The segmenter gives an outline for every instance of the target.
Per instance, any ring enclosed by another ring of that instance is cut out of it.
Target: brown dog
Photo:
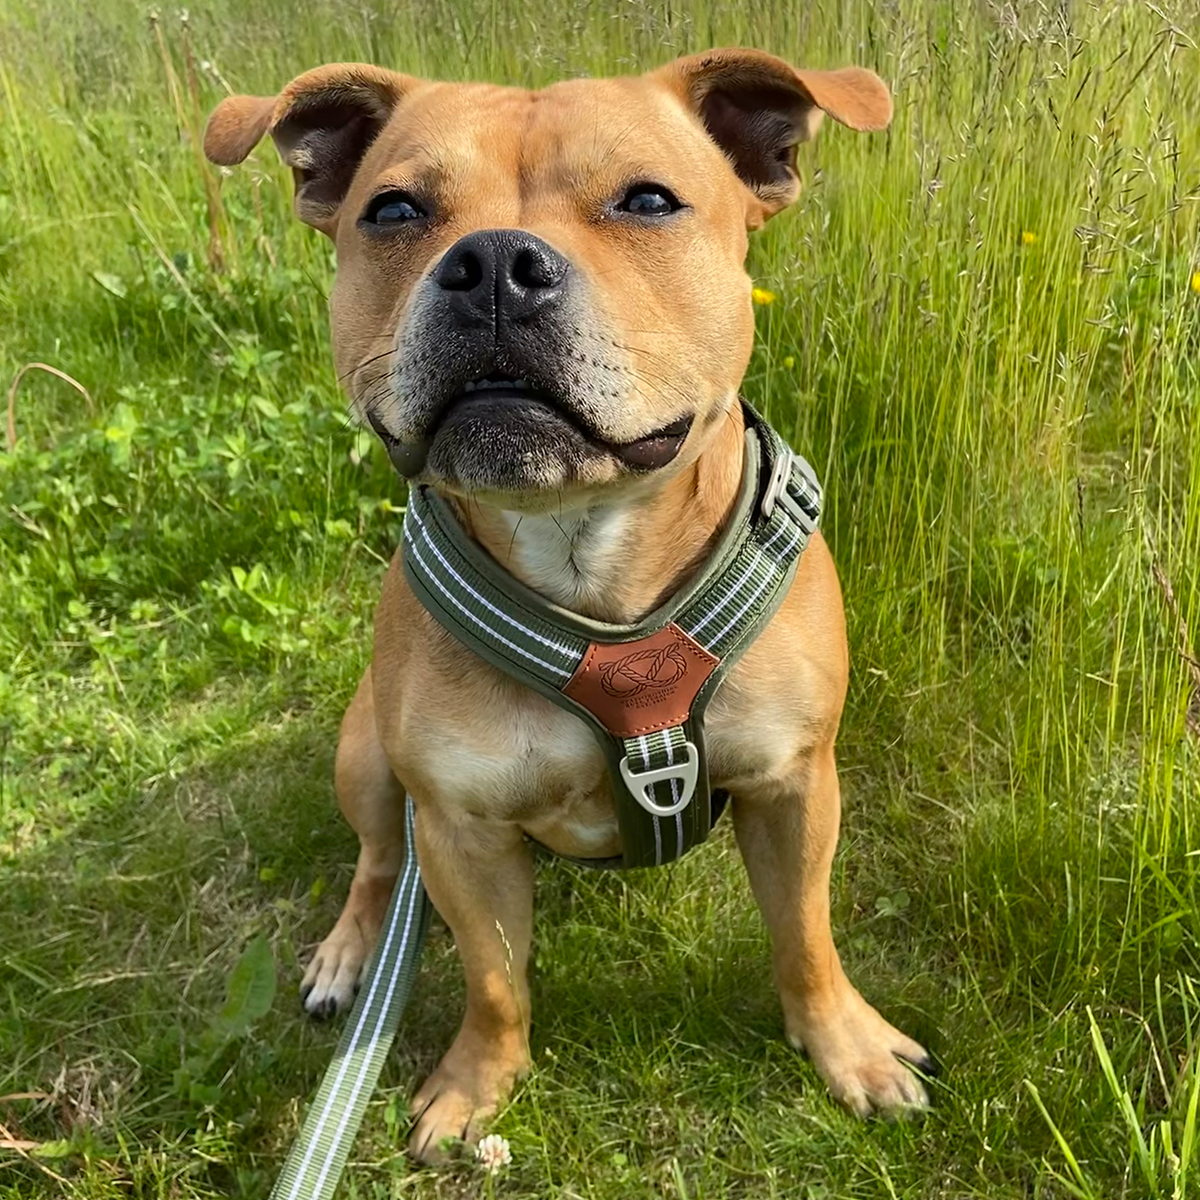
[[[754,337],[746,234],[797,197],[796,146],[813,136],[824,113],[855,130],[883,129],[892,115],[887,88],[867,70],[801,71],[756,50],[721,50],[681,59],[641,77],[561,82],[542,91],[425,81],[366,65],[332,65],[304,73],[274,98],[229,97],[212,114],[204,149],[215,163],[239,163],[268,131],[296,175],[296,213],[335,241],[339,268],[330,303],[338,369],[360,414],[372,424],[405,474],[450,496],[468,533],[517,578],[559,605],[607,622],[636,621],[679,587],[711,548],[733,503],[743,468],[743,414],[736,397]],[[374,658],[344,718],[335,771],[339,804],[362,844],[346,908],[310,964],[302,986],[308,1011],[319,1015],[347,1007],[379,929],[401,860],[404,792],[415,798],[418,861],[430,897],[453,931],[467,977],[467,1010],[457,1039],[414,1099],[413,1153],[432,1160],[446,1137],[471,1139],[529,1064],[527,971],[534,885],[529,836],[560,853],[595,858],[621,851],[605,760],[585,724],[476,657],[435,625],[406,582],[396,555],[377,612]],[[833,746],[847,687],[848,658],[840,588],[827,546],[814,536],[783,605],[719,690],[707,713],[710,777],[731,793],[735,834],[771,936],[787,1037],[808,1052],[834,1095],[858,1114],[925,1105],[926,1091],[905,1063],[929,1066],[923,1048],[887,1023],[847,981],[830,935],[829,883],[841,809]]]

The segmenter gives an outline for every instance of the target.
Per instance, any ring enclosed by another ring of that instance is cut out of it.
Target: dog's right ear
[[[296,186],[294,208],[300,219],[331,236],[336,229],[338,210],[364,154],[416,80],[386,69],[363,64],[337,64],[315,68],[296,78],[276,97],[231,96],[222,101],[210,116],[204,136],[204,152],[210,161],[224,166],[242,162],[265,134],[270,132],[284,161],[292,168]]]

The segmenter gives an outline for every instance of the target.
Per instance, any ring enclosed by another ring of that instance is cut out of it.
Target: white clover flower
[[[476,1148],[476,1158],[489,1174],[496,1174],[502,1167],[511,1164],[512,1156],[509,1143],[504,1137],[494,1134],[490,1134],[481,1139]]]

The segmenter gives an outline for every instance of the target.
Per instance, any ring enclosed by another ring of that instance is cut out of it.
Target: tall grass
[[[538,85],[564,75],[634,70],[716,43],[753,43],[808,66],[871,65],[894,87],[897,117],[888,134],[861,138],[830,124],[802,155],[803,197],[753,242],[751,270],[779,299],[763,308],[746,392],[820,469],[831,500],[826,526],[847,595],[854,671],[840,747],[848,815],[835,890],[837,931],[852,973],[891,1016],[937,1048],[948,1067],[934,1116],[919,1129],[855,1129],[779,1045],[762,938],[727,837],[661,876],[598,881],[548,866],[539,890],[538,1071],[500,1121],[518,1156],[498,1195],[1185,1196],[1196,1188],[1200,742],[1200,8],[1195,5],[916,2],[724,5],[633,0],[578,6],[481,0],[237,5],[221,0],[154,14],[117,0],[74,6],[0,0],[0,385],[36,360],[75,379],[30,369],[12,394],[13,443],[0,466],[0,1196],[261,1193],[332,1043],[277,1002],[271,1018],[224,1053],[198,1091],[173,1074],[221,1001],[222,981],[251,933],[269,935],[286,985],[304,944],[324,932],[344,891],[352,842],[336,820],[326,780],[337,717],[369,655],[369,618],[404,498],[371,441],[351,428],[333,379],[324,306],[333,266],[328,244],[289,217],[289,183],[267,145],[236,173],[215,171],[196,152],[205,114],[227,89],[268,93],[319,61],[363,58],[422,74]],[[477,1194],[469,1170],[402,1181],[403,1097],[447,1037],[456,978],[444,938],[431,949],[427,986],[350,1180],[360,1193]]]

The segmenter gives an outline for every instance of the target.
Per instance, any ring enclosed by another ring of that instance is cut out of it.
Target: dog
[[[681,58],[641,76],[563,81],[537,91],[486,84],[432,82],[364,64],[325,65],[298,76],[277,97],[229,96],[212,113],[204,146],[213,163],[239,164],[268,132],[295,176],[295,214],[334,241],[338,266],[329,304],[337,369],[358,414],[378,433],[401,473],[447,499],[469,537],[516,579],[562,608],[606,622],[636,622],[686,582],[716,542],[742,479],[745,417],[737,396],[754,337],[747,235],[798,197],[797,146],[815,135],[824,115],[857,132],[885,129],[893,112],[888,88],[868,69],[801,70],[757,49],[722,49]],[[345,909],[307,967],[301,995],[314,1016],[348,1008],[382,923],[403,854],[405,792],[414,798],[418,863],[431,901],[452,930],[466,975],[466,1011],[456,1039],[413,1100],[412,1155],[435,1162],[449,1140],[473,1141],[530,1063],[528,980],[534,875],[531,839],[560,854],[599,859],[622,849],[605,758],[584,723],[446,636],[414,596],[396,552],[376,611],[374,656],[343,719],[334,772],[337,800],[362,844]],[[711,782],[729,793],[736,839],[769,932],[787,1039],[808,1054],[835,1098],[859,1115],[926,1107],[927,1051],[878,1015],[846,978],[830,933],[829,884],[841,810],[834,747],[848,682],[848,652],[840,584],[826,543],[813,535],[780,607],[716,692],[706,718]]]

